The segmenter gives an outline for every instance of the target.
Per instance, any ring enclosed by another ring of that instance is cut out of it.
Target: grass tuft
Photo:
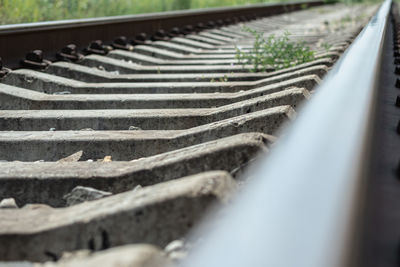
[[[310,49],[304,42],[293,41],[289,39],[290,33],[286,31],[282,36],[270,35],[266,40],[262,34],[253,29],[244,26],[243,30],[250,33],[253,35],[254,39],[253,45],[250,51],[244,51],[237,47],[236,48],[236,58],[239,64],[252,66],[248,71],[255,72],[264,72],[271,69],[276,70],[283,69],[314,60],[315,56],[315,52]]]

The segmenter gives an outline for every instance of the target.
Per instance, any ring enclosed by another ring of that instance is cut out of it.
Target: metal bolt
[[[43,52],[40,50],[35,50],[28,52],[26,55],[26,59],[34,62],[41,63],[43,60]]]
[[[40,50],[34,50],[27,53],[25,59],[21,61],[21,66],[22,64],[25,68],[26,67],[34,69],[44,69],[48,67],[51,62],[43,59],[43,52]]]
[[[400,68],[398,67],[396,67],[394,73],[398,75],[400,75]]]
[[[62,48],[61,52],[66,53],[64,54],[69,54],[69,55],[73,54],[77,52],[77,48],[75,44],[70,44],[68,45],[63,48]]]
[[[60,52],[56,54],[57,58],[60,60],[70,61],[75,62],[81,60],[83,57],[83,55],[79,53],[78,54],[77,47],[75,44],[70,44],[62,48]]]
[[[3,67],[2,59],[0,56],[0,78],[2,78],[6,76],[10,71],[9,69]]]
[[[96,41],[92,41],[89,46],[89,48],[94,49],[103,50],[102,44],[103,46],[103,44],[101,40],[94,40]]]
[[[170,32],[170,36],[175,37],[181,36],[182,34],[181,30],[177,27],[173,27],[175,28],[172,28]]]
[[[399,180],[400,178],[400,160],[397,165],[397,167],[395,171],[396,171],[396,175]]]
[[[216,23],[213,21],[208,21],[207,26],[207,27],[211,28],[215,28],[216,27]]]
[[[117,38],[116,38],[113,43],[112,46],[115,48],[124,50],[131,51],[133,50],[133,46],[129,44],[128,40],[125,36],[121,36]]]
[[[400,88],[400,79],[397,78],[396,81],[395,86],[396,88]]]
[[[162,29],[158,30],[152,37],[152,40],[159,40],[161,41],[169,39],[169,38],[166,32]]]
[[[201,23],[196,24],[195,29],[197,31],[201,31],[207,28],[204,24],[200,22]]]
[[[114,40],[114,43],[116,43],[120,45],[124,45],[128,44],[128,40],[127,40],[126,36],[120,36]]]
[[[162,37],[166,37],[167,36],[166,32],[162,29],[161,29],[157,31],[156,34]]]
[[[400,122],[399,120],[397,127],[397,133],[400,134]]]
[[[225,24],[225,22],[223,20],[219,19],[216,21],[216,24],[219,26],[224,26]]]
[[[189,34],[194,31],[194,27],[191,25],[186,25],[183,30],[183,33],[186,34],[184,35]]]
[[[146,41],[147,37],[146,33],[140,33],[137,37],[138,40]]]
[[[135,36],[133,40],[132,39],[131,44],[135,45],[139,45],[144,44],[146,43],[147,37],[146,33],[140,33],[139,35]]]
[[[226,20],[225,18],[225,22],[227,25],[232,23],[232,19],[231,18],[227,18]]]
[[[243,15],[239,17],[239,19],[241,22],[245,22],[249,20],[244,16]]]
[[[100,40],[93,40],[89,45],[84,51],[85,53],[90,54],[94,54],[105,55],[114,48],[110,47],[112,46],[104,45],[103,42]]]
[[[399,107],[400,107],[400,96],[397,96],[396,101],[396,106]]]

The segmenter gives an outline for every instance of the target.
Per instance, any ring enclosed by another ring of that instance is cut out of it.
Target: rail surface
[[[322,5],[324,1],[304,1],[300,2],[293,2],[274,4],[260,4],[237,7],[204,9],[183,11],[177,11],[140,15],[134,15],[98,18],[24,24],[10,25],[0,26],[0,56],[3,60],[3,64],[8,67],[13,68],[18,67],[23,55],[31,50],[39,49],[43,50],[45,57],[54,60],[56,52],[72,42],[81,49],[93,40],[102,40],[106,42],[111,42],[116,38],[122,35],[126,35],[129,37],[145,33],[150,36],[161,30],[168,32],[177,27],[182,27],[190,25],[195,26],[199,23],[206,24],[211,21],[222,21],[225,23],[234,23],[240,20],[244,20],[271,15],[275,15],[297,10],[304,8]]]
[[[258,172],[256,177],[224,215],[222,219],[218,217],[217,223],[206,226],[202,233],[204,245],[197,250],[184,266],[265,266],[332,267],[355,266],[355,252],[359,235],[360,217],[365,196],[367,160],[371,142],[371,130],[375,119],[374,114],[383,45],[392,2],[386,0],[380,9],[327,76],[308,105],[300,112],[296,121],[292,124]]]

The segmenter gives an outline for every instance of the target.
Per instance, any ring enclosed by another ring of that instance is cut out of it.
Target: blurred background
[[[273,2],[284,2],[290,0],[272,0],[268,1],[262,0],[0,0],[0,24],[11,24],[54,20],[84,18],[120,15],[159,12],[173,10],[191,9],[213,7],[241,5],[249,4]]]

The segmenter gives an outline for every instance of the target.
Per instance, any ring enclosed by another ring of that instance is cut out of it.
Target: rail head
[[[301,267],[333,267],[354,266],[353,255],[357,240],[357,223],[361,203],[364,196],[365,174],[365,158],[367,154],[378,78],[376,74],[380,68],[381,54],[392,0],[386,0],[372,19],[329,73],[311,100],[300,112],[297,119],[284,133],[268,157],[258,169],[254,177],[224,213],[223,217],[211,218],[193,235],[201,237],[201,242],[182,266],[201,267],[225,266],[234,267],[252,266]]]

